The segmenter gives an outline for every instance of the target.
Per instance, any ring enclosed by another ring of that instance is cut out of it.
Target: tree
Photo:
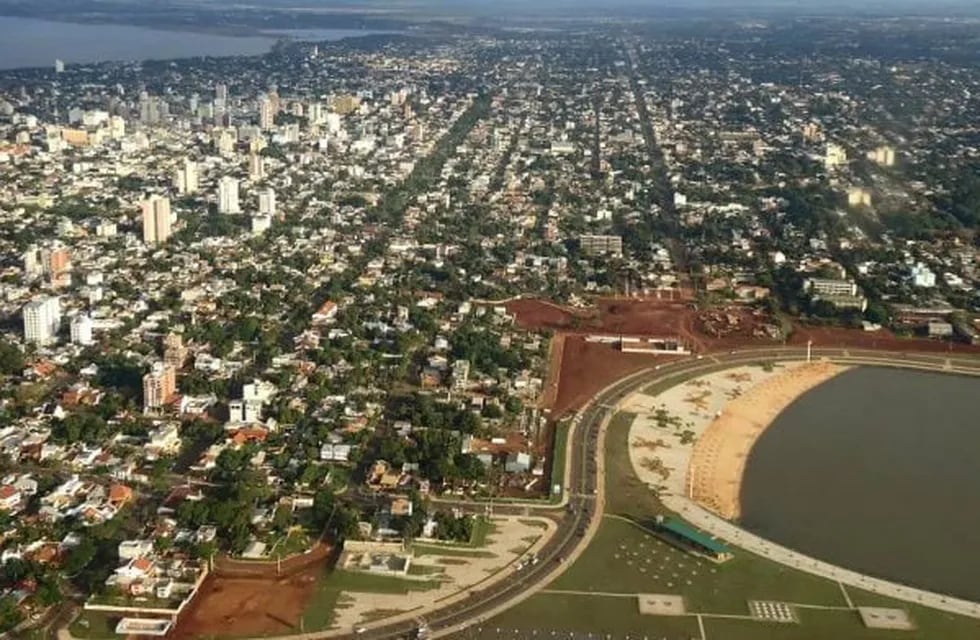
[[[22,372],[25,365],[23,355],[15,345],[11,344],[4,339],[0,338],[0,374],[8,375],[11,374],[18,374]]]
[[[0,597],[0,633],[14,629],[23,619],[23,615],[17,605],[13,597],[8,596]]]

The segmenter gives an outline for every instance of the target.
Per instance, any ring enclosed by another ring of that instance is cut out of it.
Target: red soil
[[[323,572],[330,553],[330,546],[320,545],[309,552],[283,562],[281,575],[277,575],[275,562],[262,564],[230,562],[218,563],[215,570],[205,581],[191,605],[181,616],[176,628],[169,637],[173,640],[189,640],[208,637],[253,637],[266,635],[299,633],[300,620]]]

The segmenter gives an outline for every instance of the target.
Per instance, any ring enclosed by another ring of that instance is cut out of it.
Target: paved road
[[[482,588],[470,591],[464,599],[448,599],[446,606],[424,613],[425,620],[435,637],[453,637],[469,625],[478,623],[519,602],[555,579],[588,544],[597,529],[603,510],[603,436],[605,427],[624,398],[651,384],[679,376],[691,377],[711,370],[771,360],[801,360],[807,357],[806,348],[780,347],[700,356],[665,364],[636,373],[604,389],[577,415],[569,441],[565,486],[566,494],[561,504],[494,505],[494,512],[523,513],[554,518],[559,524],[558,530],[539,552],[540,562],[521,572],[514,572]],[[826,357],[843,362],[900,366],[980,374],[980,360],[966,356],[894,353],[853,349],[815,349],[811,357]],[[323,638],[389,640],[413,637],[416,625],[412,620],[372,625],[360,633],[336,631],[328,631],[289,636],[293,640],[313,640]],[[462,503],[467,509],[482,510],[485,505],[478,503]]]

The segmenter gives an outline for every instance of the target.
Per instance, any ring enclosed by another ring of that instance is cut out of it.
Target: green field
[[[117,615],[113,616],[105,613],[93,611],[84,611],[68,626],[72,637],[96,640],[102,640],[116,637],[115,627],[122,616]]]
[[[598,633],[609,640],[636,638],[751,640],[891,640],[974,640],[980,637],[980,620],[956,616],[849,588],[845,591],[855,606],[887,606],[906,610],[917,628],[913,631],[867,630],[838,583],[795,570],[737,549],[734,559],[719,566],[668,545],[643,527],[667,511],[650,489],[636,477],[628,456],[628,433],[635,416],[625,412],[614,415],[606,436],[606,513],[597,534],[584,554],[544,591],[460,637],[473,638],[527,637],[534,630],[542,638],[571,631]],[[689,616],[653,616],[640,614],[635,594],[654,593],[683,595]],[[799,624],[767,622],[749,618],[749,600],[767,600],[794,604]],[[645,392],[656,393],[663,387],[648,387]]]
[[[468,638],[501,638],[530,637],[526,635],[516,637],[514,633],[497,634],[496,629],[535,629],[545,631],[543,637],[551,637],[551,631],[589,633],[600,633],[599,638],[606,638],[606,634],[632,634],[641,633],[657,639],[684,640],[698,637],[698,621],[692,617],[666,617],[653,619],[639,615],[636,601],[631,598],[619,598],[541,594],[507,611],[483,625],[483,632],[472,629],[473,634],[461,636]]]
[[[355,598],[357,593],[407,594],[411,591],[435,589],[439,584],[432,581],[408,580],[392,577],[340,570],[336,570],[323,576],[307,607],[303,617],[304,628],[308,631],[328,629],[334,620],[337,608],[344,606],[342,596]]]
[[[748,615],[747,600],[775,600],[827,606],[847,606],[836,584],[742,552],[729,562],[719,565],[676,549],[631,523],[607,516],[586,553],[557,580],[549,586],[549,590],[586,591],[633,594],[642,593],[680,594],[684,596],[688,608],[700,612]]]
[[[567,445],[570,428],[570,421],[564,420],[555,424],[555,430],[554,443],[552,453],[551,484],[548,488],[548,494],[551,500],[556,502],[560,500],[565,488],[565,474]],[[552,490],[555,485],[560,485],[563,492],[556,494],[552,493]]]

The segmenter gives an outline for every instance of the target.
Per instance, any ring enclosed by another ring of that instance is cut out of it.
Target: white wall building
[[[922,263],[916,263],[911,269],[911,279],[913,286],[924,288],[934,288],[936,285],[936,274]]]
[[[148,244],[154,244],[166,242],[170,237],[172,229],[172,222],[170,202],[168,198],[157,196],[152,196],[141,203],[144,242]]]
[[[825,167],[829,169],[847,164],[847,154],[845,148],[833,143],[828,143],[826,149],[824,161]]]
[[[240,213],[239,192],[239,183],[237,179],[227,176],[220,178],[218,185],[218,212],[224,214],[235,214]]]
[[[272,188],[268,188],[259,192],[258,197],[258,210],[259,214],[270,215],[270,216],[276,214],[276,193]]]
[[[38,345],[46,345],[54,343],[61,321],[61,311],[60,298],[52,296],[28,302],[23,310],[24,333],[26,342]]]
[[[197,163],[186,159],[183,165],[175,169],[173,179],[173,186],[180,195],[190,195],[196,193],[199,187],[198,170]]]
[[[73,344],[86,346],[93,344],[93,322],[91,318],[88,314],[83,313],[75,316],[70,323],[70,339]]]

